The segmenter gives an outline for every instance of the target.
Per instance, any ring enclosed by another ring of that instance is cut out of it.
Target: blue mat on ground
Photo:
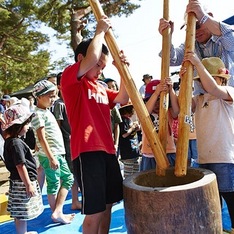
[[[44,212],[37,218],[28,222],[28,231],[37,231],[38,233],[55,234],[53,233],[73,234],[82,233],[82,224],[84,217],[79,211],[75,211],[71,210],[71,192],[69,192],[64,206],[64,213],[76,213],[75,217],[72,223],[66,225],[54,223],[51,218],[51,212],[50,208],[48,204],[47,197],[43,189],[43,196]],[[126,234],[127,232],[125,225],[124,217],[124,213],[123,202],[121,202],[113,206],[112,211],[112,218],[110,230],[109,234],[110,233]],[[16,234],[15,229],[14,221],[8,221],[10,222],[0,223],[0,233],[9,234]]]
[[[55,234],[53,233],[73,234],[82,233],[82,224],[84,216],[78,211],[74,213],[76,213],[74,220],[71,224],[65,225],[59,224],[52,221],[50,217],[51,215],[51,211],[48,204],[47,197],[43,190],[43,202],[45,209],[43,213],[36,219],[32,220],[28,222],[28,231],[37,231],[38,233]],[[125,224],[124,214],[123,201],[113,206],[112,211],[112,220],[109,234],[110,233],[121,234],[127,234],[127,230]],[[0,233],[9,234],[16,234],[13,220],[5,223],[0,224]],[[223,228],[226,230],[230,230],[231,228],[230,220],[227,208],[224,201],[222,210]],[[69,191],[64,208],[64,213],[70,213],[75,212],[70,209],[71,205],[71,194]]]

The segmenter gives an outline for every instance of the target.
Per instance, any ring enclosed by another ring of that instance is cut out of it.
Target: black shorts
[[[80,154],[80,156],[73,161],[73,166],[74,174],[80,187],[82,195],[82,214],[93,214],[101,212],[106,209],[106,204],[111,204],[122,200],[123,196],[123,180],[120,169],[119,164],[115,155],[111,155],[106,153],[107,152],[100,151],[96,152],[88,152]]]

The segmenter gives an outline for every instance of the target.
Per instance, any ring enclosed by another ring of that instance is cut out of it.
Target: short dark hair
[[[57,79],[57,85],[60,85],[61,78],[62,76],[62,72],[60,72],[56,75]]]
[[[51,78],[53,78],[57,76],[55,73],[53,73],[49,74],[46,78],[48,80]]]
[[[119,110],[121,116],[125,115],[126,114],[134,114],[134,109],[133,105],[125,105],[127,106],[120,107]]]
[[[78,45],[75,51],[75,55],[74,58],[75,58],[75,62],[79,61],[78,60],[77,58],[78,54],[83,54],[81,55],[86,56],[86,53],[89,46],[92,40],[91,37],[90,39],[84,40],[80,43]],[[106,45],[103,44],[102,47],[102,53],[104,53],[106,55],[110,54],[109,53],[109,51]]]

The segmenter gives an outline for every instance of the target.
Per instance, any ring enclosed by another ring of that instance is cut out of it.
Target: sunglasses
[[[201,25],[197,20],[196,25],[196,30],[200,29],[201,27]]]
[[[196,30],[200,29],[201,28],[201,24],[197,21],[196,22]],[[186,24],[185,24],[181,26],[180,30],[184,28]]]

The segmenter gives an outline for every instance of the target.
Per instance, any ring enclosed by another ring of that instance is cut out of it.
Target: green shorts
[[[66,160],[63,155],[55,155],[55,156],[59,163],[59,168],[56,170],[51,169],[50,166],[49,160],[46,156],[42,155],[38,155],[39,161],[44,170],[46,178],[47,186],[47,194],[57,194],[60,187],[66,188],[68,190],[72,187],[74,180],[73,176],[67,164]],[[60,185],[61,182],[61,187]]]

